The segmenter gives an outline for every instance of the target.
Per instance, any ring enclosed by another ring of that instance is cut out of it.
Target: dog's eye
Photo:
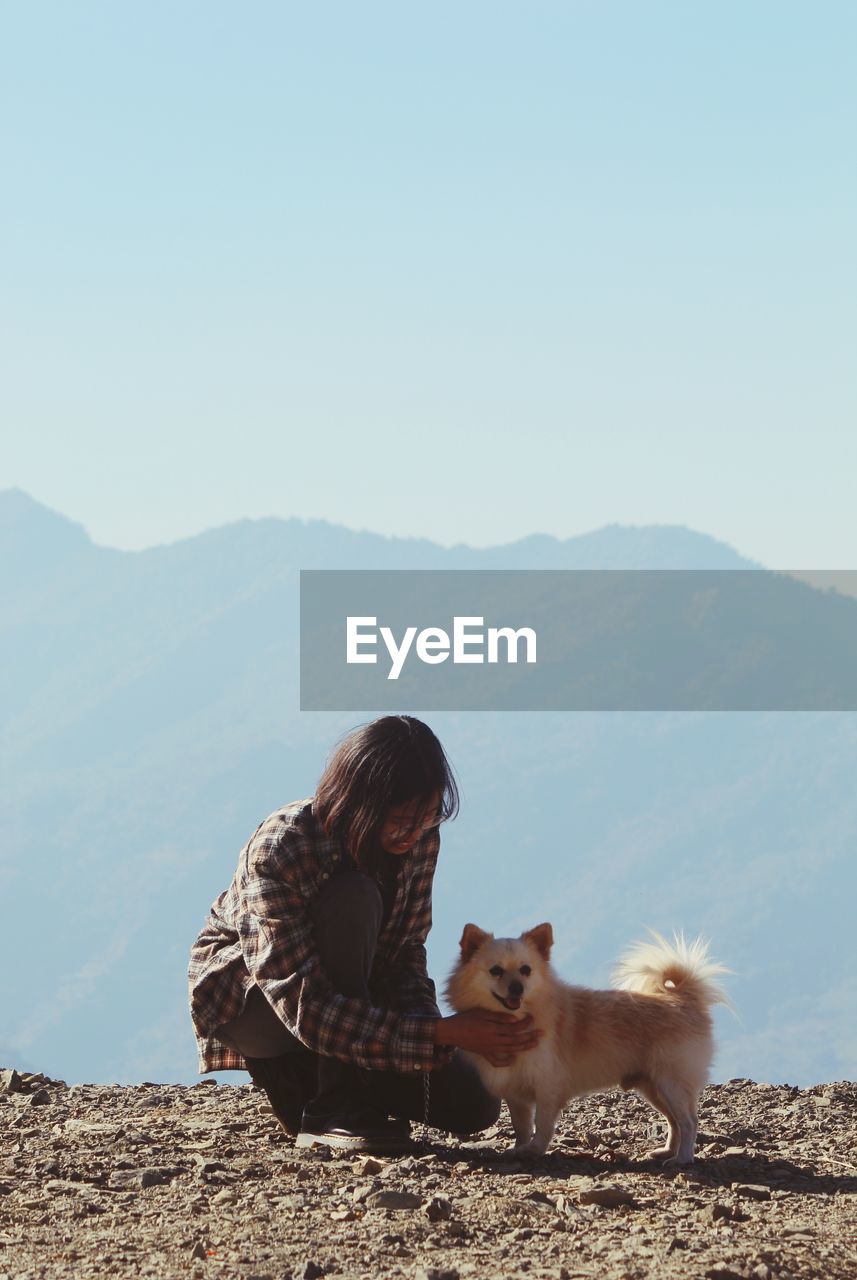
[[[521,975],[526,977],[530,976],[531,972],[531,967],[528,965],[522,965],[519,971]]]
[[[502,967],[498,965],[494,965],[489,971],[492,977],[498,978],[502,976],[504,971]]]

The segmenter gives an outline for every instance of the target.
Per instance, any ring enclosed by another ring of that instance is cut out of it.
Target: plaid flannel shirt
[[[440,1016],[434,984],[427,975],[425,941],[431,926],[431,889],[440,842],[438,829],[430,829],[401,861],[392,908],[379,936],[370,982],[372,1003],[340,994],[331,987],[316,949],[308,906],[330,875],[349,862],[340,843],[326,835],[314,814],[311,798],[287,805],[266,818],[242,850],[231,886],[216,899],[192,950],[188,975],[191,1016],[198,1044],[200,1072],[245,1068],[244,1058],[216,1038],[216,1028],[240,1015],[253,984],[258,986],[288,1030],[313,1051],[373,1069],[404,1071],[430,1069],[449,1060],[450,1052],[433,1043],[433,1020]]]

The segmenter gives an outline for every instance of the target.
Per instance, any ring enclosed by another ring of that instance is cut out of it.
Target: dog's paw
[[[681,1158],[676,1155],[669,1158],[664,1161],[664,1168],[682,1169],[687,1168],[693,1164],[693,1157],[687,1158]]]
[[[535,1149],[529,1144],[523,1147],[515,1149],[509,1153],[511,1158],[525,1166],[535,1163],[542,1155],[541,1151]]]
[[[645,1156],[646,1159],[657,1160],[666,1160],[672,1157],[671,1149],[668,1147],[660,1147],[647,1152]]]

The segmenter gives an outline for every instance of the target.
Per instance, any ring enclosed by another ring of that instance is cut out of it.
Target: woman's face
[[[440,824],[439,810],[441,798],[440,793],[436,793],[427,800],[423,796],[394,806],[388,813],[379,835],[381,847],[387,852],[396,855],[402,855],[410,851],[418,842],[425,831]]]

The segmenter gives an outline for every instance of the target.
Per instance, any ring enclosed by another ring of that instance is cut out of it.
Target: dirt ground
[[[248,1084],[235,1087],[204,1080],[195,1086],[71,1086],[37,1075],[0,1073],[0,1280],[130,1275],[167,1280],[314,1280],[318,1277],[405,1277],[421,1280],[498,1277],[612,1280],[731,1280],[735,1277],[857,1279],[857,1084],[842,1082],[804,1090],[739,1081],[707,1088],[703,1096],[697,1161],[687,1172],[667,1173],[644,1157],[661,1130],[658,1118],[634,1096],[611,1092],[579,1100],[567,1109],[552,1149],[531,1167],[506,1155],[512,1133],[505,1120],[477,1140],[458,1142],[416,1127],[417,1149],[404,1157],[387,1159],[296,1149],[276,1125],[265,1098]]]

